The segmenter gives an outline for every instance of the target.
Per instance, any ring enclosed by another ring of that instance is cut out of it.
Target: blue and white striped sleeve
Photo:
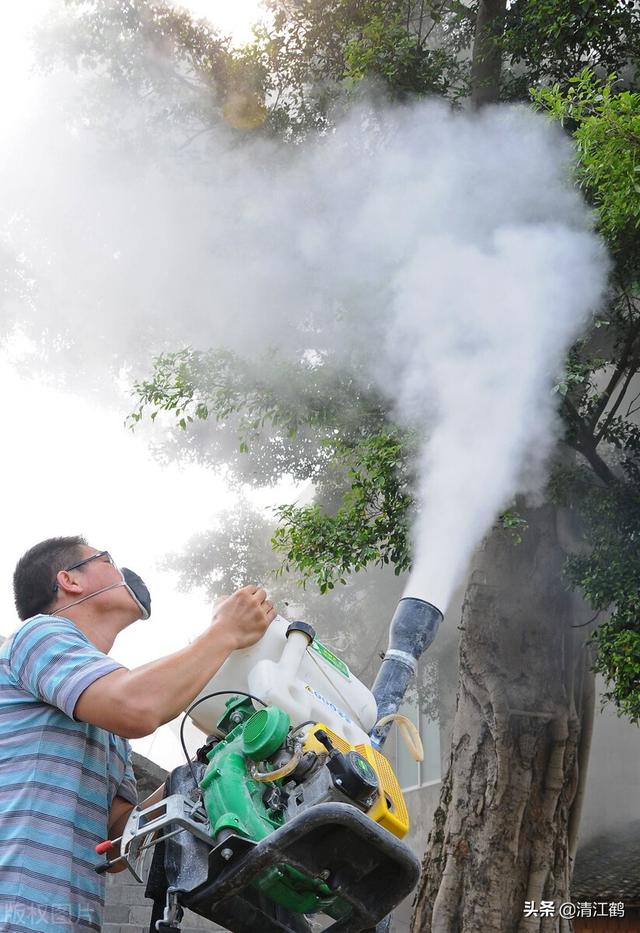
[[[132,759],[132,750],[130,744],[126,739],[121,739],[125,743],[126,765],[125,772],[122,781],[117,790],[117,795],[125,799],[135,806],[138,802],[137,784],[133,768]]]
[[[28,620],[14,636],[10,660],[10,664],[13,675],[21,686],[35,697],[58,708],[73,720],[75,706],[82,692],[95,681],[106,674],[121,668],[121,664],[110,658],[93,645],[75,625],[69,621],[56,617],[41,615]]]

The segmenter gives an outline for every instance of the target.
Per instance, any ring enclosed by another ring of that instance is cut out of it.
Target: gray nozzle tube
[[[440,610],[424,600],[412,597],[405,597],[400,600],[392,620],[390,628],[389,646],[372,688],[377,705],[377,719],[396,712],[400,707],[408,686],[415,673],[418,659],[434,640],[443,616]],[[374,728],[371,734],[372,744],[379,748],[385,741],[389,726],[385,726],[379,732]]]

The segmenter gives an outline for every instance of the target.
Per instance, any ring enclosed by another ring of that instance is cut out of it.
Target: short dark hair
[[[54,586],[58,572],[82,558],[81,547],[87,545],[86,538],[79,536],[74,536],[50,538],[37,544],[28,550],[19,560],[14,571],[13,584],[15,605],[20,619],[24,620],[47,610],[55,599]]]

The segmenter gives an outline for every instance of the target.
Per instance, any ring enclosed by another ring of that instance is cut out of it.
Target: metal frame
[[[134,807],[128,819],[120,839],[120,853],[119,857],[98,867],[103,871],[116,864],[123,862],[137,881],[142,883],[141,871],[146,851],[157,844],[182,832],[187,831],[210,846],[214,847],[209,820],[201,802],[190,800],[180,794],[174,794],[145,808]]]

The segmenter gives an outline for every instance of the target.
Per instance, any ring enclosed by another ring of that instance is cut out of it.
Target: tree
[[[583,714],[592,708],[592,677],[584,663],[583,638],[571,627],[576,614],[571,596],[561,584],[558,571],[565,557],[557,534],[555,508],[549,506],[526,513],[528,525],[521,544],[515,548],[506,530],[495,531],[487,538],[473,566],[462,614],[457,703],[450,767],[444,779],[417,896],[413,931],[557,930],[558,918],[542,927],[539,918],[523,918],[524,901],[561,903],[569,899],[571,841],[568,829],[581,775],[579,765]]]
[[[417,94],[435,94],[455,99],[465,95],[468,85],[468,64],[460,53],[469,40],[473,18],[466,4],[451,0],[334,0],[328,3],[312,0],[292,4],[282,0],[268,0],[266,5],[273,12],[273,25],[258,32],[256,48],[266,81],[264,88],[265,97],[271,100],[270,121],[274,129],[299,135],[313,128],[325,128],[358,91],[360,83],[393,100],[402,100]]]
[[[603,76],[616,72],[624,74],[629,85],[637,83],[639,55],[639,14],[635,3],[624,0],[606,0],[600,3],[580,0],[537,0],[530,2],[519,1],[509,5],[501,44],[506,67],[503,76],[502,95],[509,99],[527,99],[529,87],[556,83],[564,86],[586,67]]]
[[[194,134],[208,130],[221,118],[226,97],[233,89],[234,59],[227,39],[220,36],[210,24],[203,20],[196,22],[187,12],[168,5],[147,3],[142,0],[94,0],[89,4],[72,0],[53,14],[39,32],[39,67],[49,71],[61,64],[74,70],[95,75],[96,81],[89,89],[83,116],[93,124],[104,125],[111,134],[115,127],[122,133],[111,107],[120,103],[110,88],[132,96],[139,102],[139,112],[145,112],[148,132],[171,123],[183,132]],[[140,134],[142,128],[138,125],[133,131]]]
[[[506,10],[506,0],[480,0],[478,7],[471,68],[471,101],[474,106],[478,107],[499,101],[502,64],[502,38],[504,30],[504,21]]]

